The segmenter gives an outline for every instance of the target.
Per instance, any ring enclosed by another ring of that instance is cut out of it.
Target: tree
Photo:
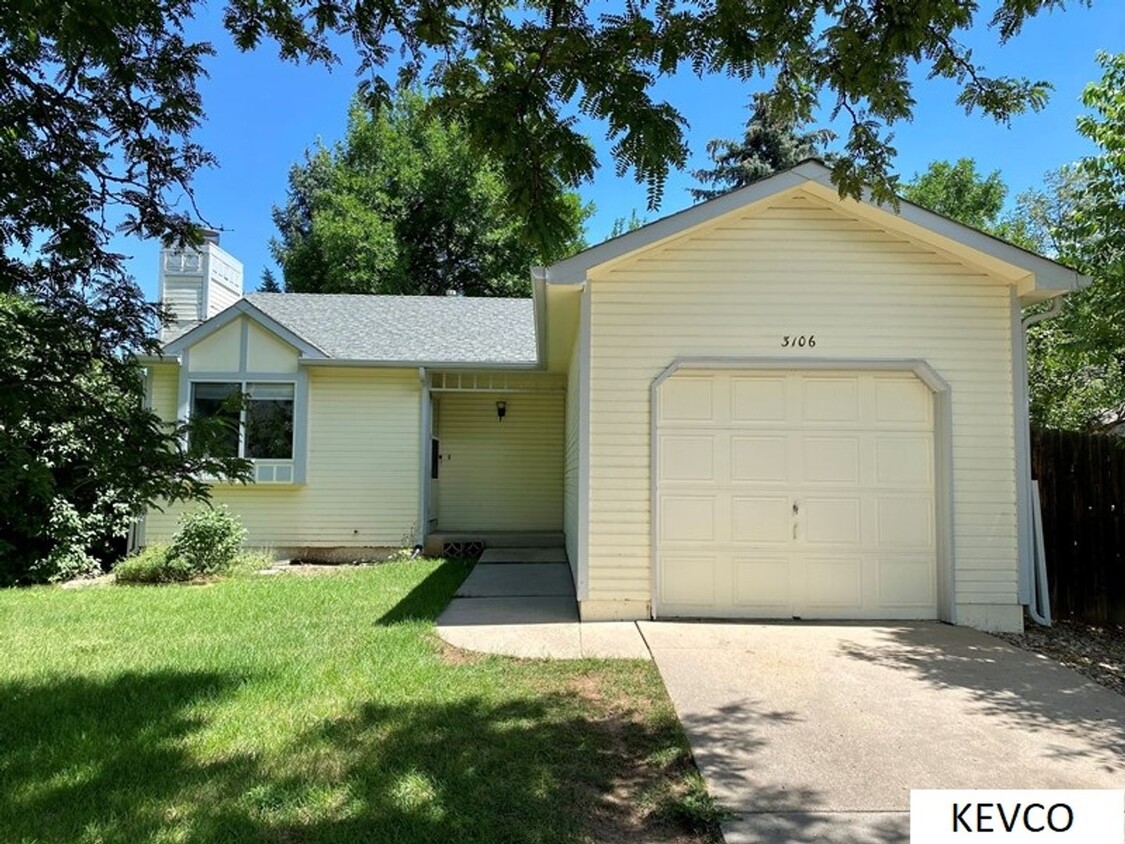
[[[1104,71],[1101,79],[1086,86],[1082,100],[1091,111],[1077,120],[1078,131],[1096,144],[1100,151],[1052,174],[1043,190],[1031,191],[1020,197],[1020,212],[1044,243],[1062,261],[1092,278],[1089,288],[1067,296],[1060,316],[1042,322],[1029,331],[1032,418],[1044,427],[1084,430],[1107,430],[1125,424],[1125,54],[1100,53],[1098,59]]]
[[[258,288],[258,292],[277,293],[282,292],[281,288],[270,268],[266,267],[262,272]]]
[[[614,219],[609,235],[607,239],[612,239],[634,231],[646,225],[648,221],[637,214],[636,209],[631,209],[629,217],[618,217]]]
[[[156,352],[155,331],[161,317],[125,272],[122,257],[107,248],[116,221],[128,235],[197,242],[200,232],[168,199],[189,190],[192,172],[211,160],[201,148],[184,139],[200,118],[199,100],[194,85],[208,47],[183,41],[180,25],[193,6],[183,0],[97,5],[22,2],[0,13],[0,239],[0,584],[62,577],[90,570],[96,563],[93,554],[111,535],[122,535],[137,512],[156,501],[207,497],[201,474],[246,478],[246,465],[187,453],[187,426],[165,424],[143,406],[144,384],[138,354]],[[197,424],[191,434],[195,442],[205,442],[209,432]]]
[[[436,118],[419,92],[402,89],[390,104],[370,112],[358,101],[352,104],[345,140],[331,148],[319,146],[290,171],[287,202],[272,213],[280,235],[270,243],[288,291],[442,295],[452,290],[465,295],[530,296],[530,266],[556,261],[582,248],[582,225],[589,212],[573,191],[562,197],[569,212],[550,249],[533,247],[524,235],[522,219],[512,216],[506,198],[512,187],[505,184],[494,161],[474,153],[460,125]]]
[[[801,125],[792,115],[776,114],[771,110],[771,101],[762,93],[752,96],[751,113],[741,141],[718,139],[711,140],[706,147],[714,167],[693,171],[694,178],[710,188],[691,188],[690,192],[696,201],[709,200],[729,191],[748,185],[795,165],[805,159],[824,156],[823,148],[835,138],[835,133],[827,129],[801,132]]]
[[[1042,251],[1044,245],[1029,228],[1029,222],[1025,215],[1004,213],[1004,205],[1009,191],[998,169],[985,177],[977,172],[975,159],[963,158],[954,163],[943,161],[932,161],[924,174],[917,174],[903,186],[901,196],[908,201],[987,233],[1034,251]]]
[[[68,0],[13,0],[0,11],[0,254],[1,335],[22,338],[0,361],[0,425],[5,447],[0,453],[0,502],[39,514],[3,513],[6,559],[25,559],[41,530],[51,548],[83,549],[50,526],[50,513],[92,516],[99,500],[131,511],[154,497],[207,494],[205,486],[190,482],[203,467],[183,451],[181,435],[134,409],[143,394],[136,355],[153,352],[159,310],[147,303],[108,242],[118,225],[130,236],[197,243],[200,236],[191,185],[195,171],[215,160],[191,139],[205,112],[196,87],[211,46],[186,39],[183,24],[201,8],[202,0]],[[887,129],[913,111],[909,74],[915,64],[960,86],[959,102],[999,120],[1044,103],[1049,85],[1041,81],[982,76],[959,38],[977,23],[977,6],[954,0],[937,0],[905,9],[899,1],[851,0],[827,8],[822,0],[764,0],[758,3],[630,3],[619,13],[603,14],[578,0],[525,4],[363,4],[349,0],[226,0],[223,21],[241,50],[271,40],[284,60],[339,63],[333,44],[354,44],[367,98],[386,103],[394,87],[386,76],[423,80],[438,93],[431,111],[462,128],[475,155],[491,157],[508,187],[504,200],[531,246],[549,252],[573,212],[566,194],[591,176],[599,163],[576,117],[585,116],[604,125],[616,167],[647,185],[650,205],[658,203],[669,170],[686,161],[685,121],[673,105],[654,98],[654,85],[686,65],[701,74],[728,74],[747,81],[768,69],[777,70],[770,106],[779,116],[807,122],[822,95],[830,108],[851,118],[847,145],[833,172],[841,191],[855,195],[866,178],[880,199],[895,191]],[[1060,6],[1063,0],[1000,0],[992,21],[1005,42],[1036,12]],[[119,454],[126,424],[140,472],[98,476]],[[55,357],[50,379],[37,372],[44,349]],[[97,425],[60,414],[97,414]],[[104,459],[76,458],[77,453],[104,451]],[[83,390],[100,401],[82,408]]]

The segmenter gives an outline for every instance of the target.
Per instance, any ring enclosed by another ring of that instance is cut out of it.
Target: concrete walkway
[[[555,548],[501,548],[487,550],[437,621],[437,635],[450,644],[466,650],[519,657],[557,659],[606,658],[652,659],[634,622],[579,622],[574,586],[564,550]]]
[[[723,826],[727,844],[905,842],[909,839],[908,807],[911,788],[1121,788],[1125,780],[1125,699],[1069,670],[977,631],[929,622],[880,626],[640,622],[640,628],[652,652],[712,796],[736,816]]]

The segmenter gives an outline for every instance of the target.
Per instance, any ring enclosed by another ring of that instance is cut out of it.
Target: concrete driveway
[[[885,626],[645,622],[638,624],[664,679],[707,785],[719,803],[736,814],[723,828],[728,842],[907,842],[909,797],[911,788],[1122,788],[1125,784],[1125,699],[1054,663],[976,631],[933,623],[889,624]]]

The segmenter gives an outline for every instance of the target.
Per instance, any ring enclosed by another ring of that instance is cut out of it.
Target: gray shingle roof
[[[245,296],[246,301],[333,358],[385,362],[471,364],[535,364],[537,359],[534,311],[532,299],[515,299],[425,296],[388,296],[345,294],[252,293]]]

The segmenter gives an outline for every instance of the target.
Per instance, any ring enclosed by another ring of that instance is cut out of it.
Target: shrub
[[[216,573],[231,568],[239,554],[241,544],[247,534],[238,519],[223,508],[203,509],[181,516],[179,529],[172,540],[169,554],[195,576]]]
[[[171,557],[169,545],[155,544],[146,547],[141,552],[122,561],[115,566],[114,571],[117,583],[127,584],[140,583],[164,583],[181,581],[190,579],[191,575]]]
[[[181,517],[180,526],[170,545],[154,544],[118,564],[114,569],[119,583],[167,583],[188,581],[203,576],[229,571],[241,562],[240,546],[246,534],[237,518],[222,508],[201,510]],[[247,556],[246,565],[254,565],[258,560]]]

